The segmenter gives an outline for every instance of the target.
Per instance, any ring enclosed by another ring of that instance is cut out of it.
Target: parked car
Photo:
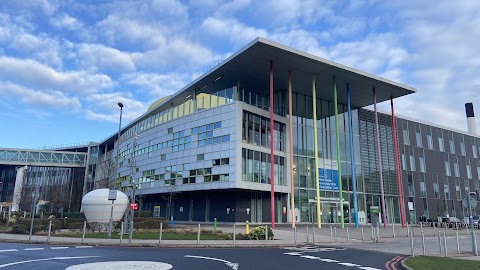
[[[474,215],[472,216],[473,222],[476,226],[477,225],[480,223],[480,215]]]
[[[455,217],[443,217],[442,220],[449,228],[457,227],[457,226],[461,228],[462,227],[466,224],[461,220]]]

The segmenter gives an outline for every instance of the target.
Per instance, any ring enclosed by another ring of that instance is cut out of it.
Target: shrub
[[[68,229],[72,231],[79,230],[83,230],[84,223],[82,222],[73,222],[68,225]]]
[[[136,217],[140,217],[147,218],[152,217],[152,213],[149,211],[136,211],[135,215]]]
[[[82,212],[64,212],[63,214],[63,218],[72,219],[81,219],[85,220],[86,219],[84,213]],[[61,217],[60,215],[57,217]]]
[[[29,229],[26,225],[22,224],[15,224],[12,228],[11,232],[15,234],[24,234],[29,233]]]
[[[249,237],[252,240],[265,240],[265,226],[260,226],[251,230]],[[270,228],[268,228],[268,238],[269,240],[273,240],[274,238],[273,230]]]
[[[166,229],[168,228],[168,222],[167,222],[164,220],[153,219],[150,219],[139,222],[134,222],[134,229],[137,230],[159,230],[160,226],[160,222],[164,223],[163,224],[163,228]]]

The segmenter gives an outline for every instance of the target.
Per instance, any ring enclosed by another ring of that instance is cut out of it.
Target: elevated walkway
[[[0,165],[15,165],[22,166],[26,165],[33,166],[67,167],[86,167],[86,159],[87,153],[62,151],[42,150],[10,149],[12,148],[0,148]]]

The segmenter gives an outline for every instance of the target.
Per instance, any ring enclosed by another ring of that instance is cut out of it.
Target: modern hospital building
[[[128,194],[134,185],[136,198],[142,210],[150,211],[155,215],[182,221],[225,222],[291,223],[292,221],[306,223],[335,223],[369,223],[371,206],[379,206],[381,222],[396,223],[416,221],[421,215],[434,220],[448,215],[463,218],[466,212],[461,203],[470,191],[480,192],[480,138],[474,129],[473,108],[467,103],[467,114],[473,124],[469,132],[458,131],[421,121],[394,115],[395,98],[416,93],[414,88],[323,59],[264,39],[259,37],[174,94],[157,101],[140,117],[122,127],[119,138],[117,131],[102,142],[76,147],[48,150],[0,149],[0,201],[12,202],[15,183],[23,180],[23,189],[33,188],[46,179],[47,172],[53,168],[47,160],[40,162],[40,156],[50,155],[52,161],[56,153],[80,155],[74,169],[60,163],[54,170],[68,170],[67,185],[80,188],[71,189],[70,200],[97,188],[107,187],[120,189]],[[392,105],[390,113],[376,112],[376,104],[386,100]],[[77,198],[67,210],[78,211],[80,206]],[[28,161],[27,152],[38,152],[39,158]],[[24,171],[15,167],[29,165]],[[45,194],[43,200],[50,201]]]

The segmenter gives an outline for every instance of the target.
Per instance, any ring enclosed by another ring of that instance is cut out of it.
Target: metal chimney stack
[[[468,132],[472,134],[477,135],[476,125],[475,121],[473,105],[472,103],[465,103],[466,116],[467,118]]]

